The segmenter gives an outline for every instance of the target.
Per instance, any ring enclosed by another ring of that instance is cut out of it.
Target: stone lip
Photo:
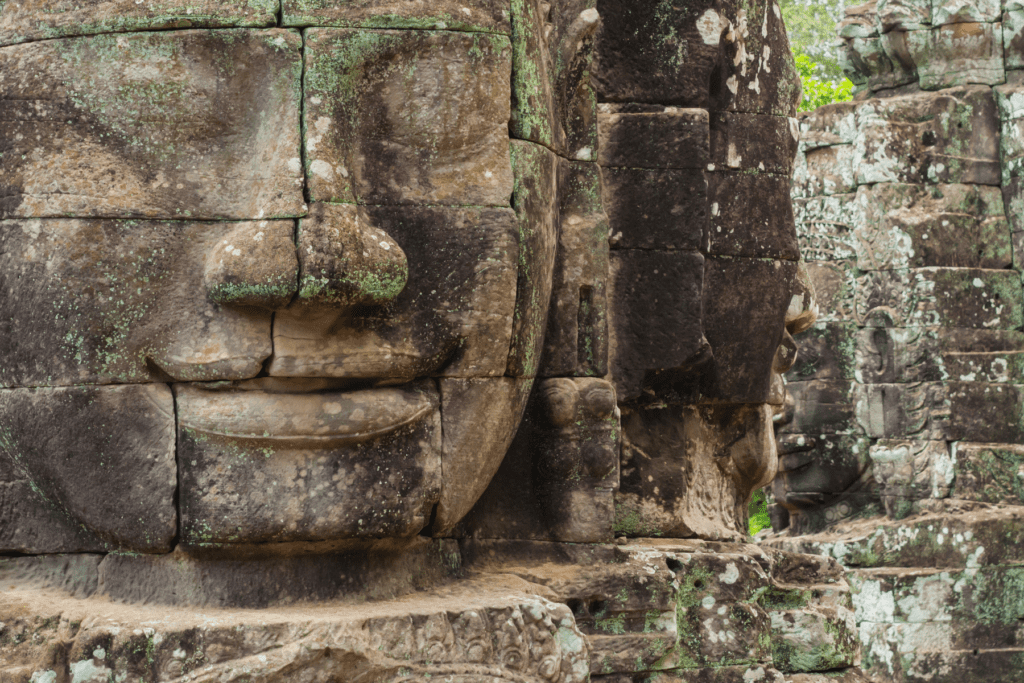
[[[200,434],[235,439],[332,445],[371,440],[417,422],[438,409],[439,399],[437,388],[431,380],[422,380],[401,386],[344,391],[291,392],[271,393],[267,384],[226,383],[227,387],[214,385],[208,388],[200,383],[175,385],[180,426]]]

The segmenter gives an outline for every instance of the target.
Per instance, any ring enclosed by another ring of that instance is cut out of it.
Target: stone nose
[[[381,229],[370,225],[355,205],[336,205],[314,204],[309,216],[300,221],[298,241],[300,271],[298,301],[339,306],[370,305],[378,306],[386,304],[396,298],[405,288],[409,275],[408,261],[405,253],[394,239]]]
[[[397,242],[381,229],[373,227],[363,219],[356,206],[315,204],[309,216],[300,220],[297,247],[291,221],[243,222],[217,241],[207,255],[204,277],[209,300],[223,305],[259,307],[274,310],[285,308],[295,300],[334,307],[387,304],[404,290],[409,274],[407,257]]]
[[[295,224],[291,221],[242,222],[216,241],[207,255],[204,272],[204,279],[209,299],[217,304],[239,306],[256,306],[273,310],[287,306],[294,298],[298,283],[298,264],[293,233]]]

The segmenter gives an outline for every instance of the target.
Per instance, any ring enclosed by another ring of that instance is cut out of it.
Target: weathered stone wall
[[[839,30],[847,74],[859,86],[853,102],[829,105],[800,118],[801,139],[793,189],[798,238],[820,309],[818,321],[799,341],[798,361],[787,376],[792,402],[779,426],[780,473],[774,484],[776,530],[788,528],[781,546],[831,554],[849,567],[867,671],[884,681],[1012,681],[1024,674],[1024,644],[1018,627],[1024,611],[1018,577],[1024,440],[1024,292],[1021,285],[1024,203],[1017,160],[1024,137],[1018,126],[1024,79],[1023,7],[1014,2],[880,1],[849,8]]]
[[[19,0],[0,4],[0,396],[0,679],[20,683],[119,681],[419,681],[812,683],[861,680],[850,589],[833,560],[746,545],[746,501],[777,469],[770,415],[784,402],[781,375],[793,361],[793,338],[814,316],[798,253],[789,193],[798,87],[779,8],[772,0],[561,0]]]

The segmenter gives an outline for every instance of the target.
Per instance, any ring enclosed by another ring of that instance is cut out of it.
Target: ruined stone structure
[[[789,192],[799,90],[778,6],[769,0],[558,0],[18,0],[0,4],[0,541],[0,681],[26,683],[115,681],[326,682],[344,681],[806,683],[861,681],[850,590],[835,560],[747,544],[745,508],[751,492],[772,480],[778,463],[771,417],[784,403],[783,373],[794,363],[794,334],[814,322],[814,304],[799,257]]]
[[[774,484],[773,526],[786,530],[769,545],[830,555],[849,567],[866,671],[884,681],[1018,681],[1024,677],[1024,554],[1024,478],[1024,295],[1020,279],[1024,260],[1024,196],[1020,160],[1024,151],[1024,6],[1012,1],[880,0],[848,9],[839,31],[847,73],[859,88],[853,102],[829,105],[803,117],[794,188],[799,244],[821,309],[818,321],[799,341],[798,361],[787,376],[791,402],[779,424],[780,473]]]

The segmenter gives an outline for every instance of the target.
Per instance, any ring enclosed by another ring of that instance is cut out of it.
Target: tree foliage
[[[831,103],[848,101],[852,99],[854,84],[848,79],[844,78],[838,82],[831,80],[824,80],[815,75],[819,72],[818,65],[811,58],[804,54],[795,54],[797,69],[801,77],[803,96],[799,107],[799,111],[812,111],[820,107]]]
[[[841,0],[780,0],[780,7],[803,86],[803,97],[800,107],[800,111],[811,111],[821,106],[835,102],[849,101],[852,97],[853,83],[844,77],[838,60],[836,26],[842,17],[845,1]]]
[[[762,530],[771,527],[771,522],[767,507],[767,499],[765,489],[758,489],[754,494],[748,507],[748,520],[749,532],[751,536],[755,535]]]

